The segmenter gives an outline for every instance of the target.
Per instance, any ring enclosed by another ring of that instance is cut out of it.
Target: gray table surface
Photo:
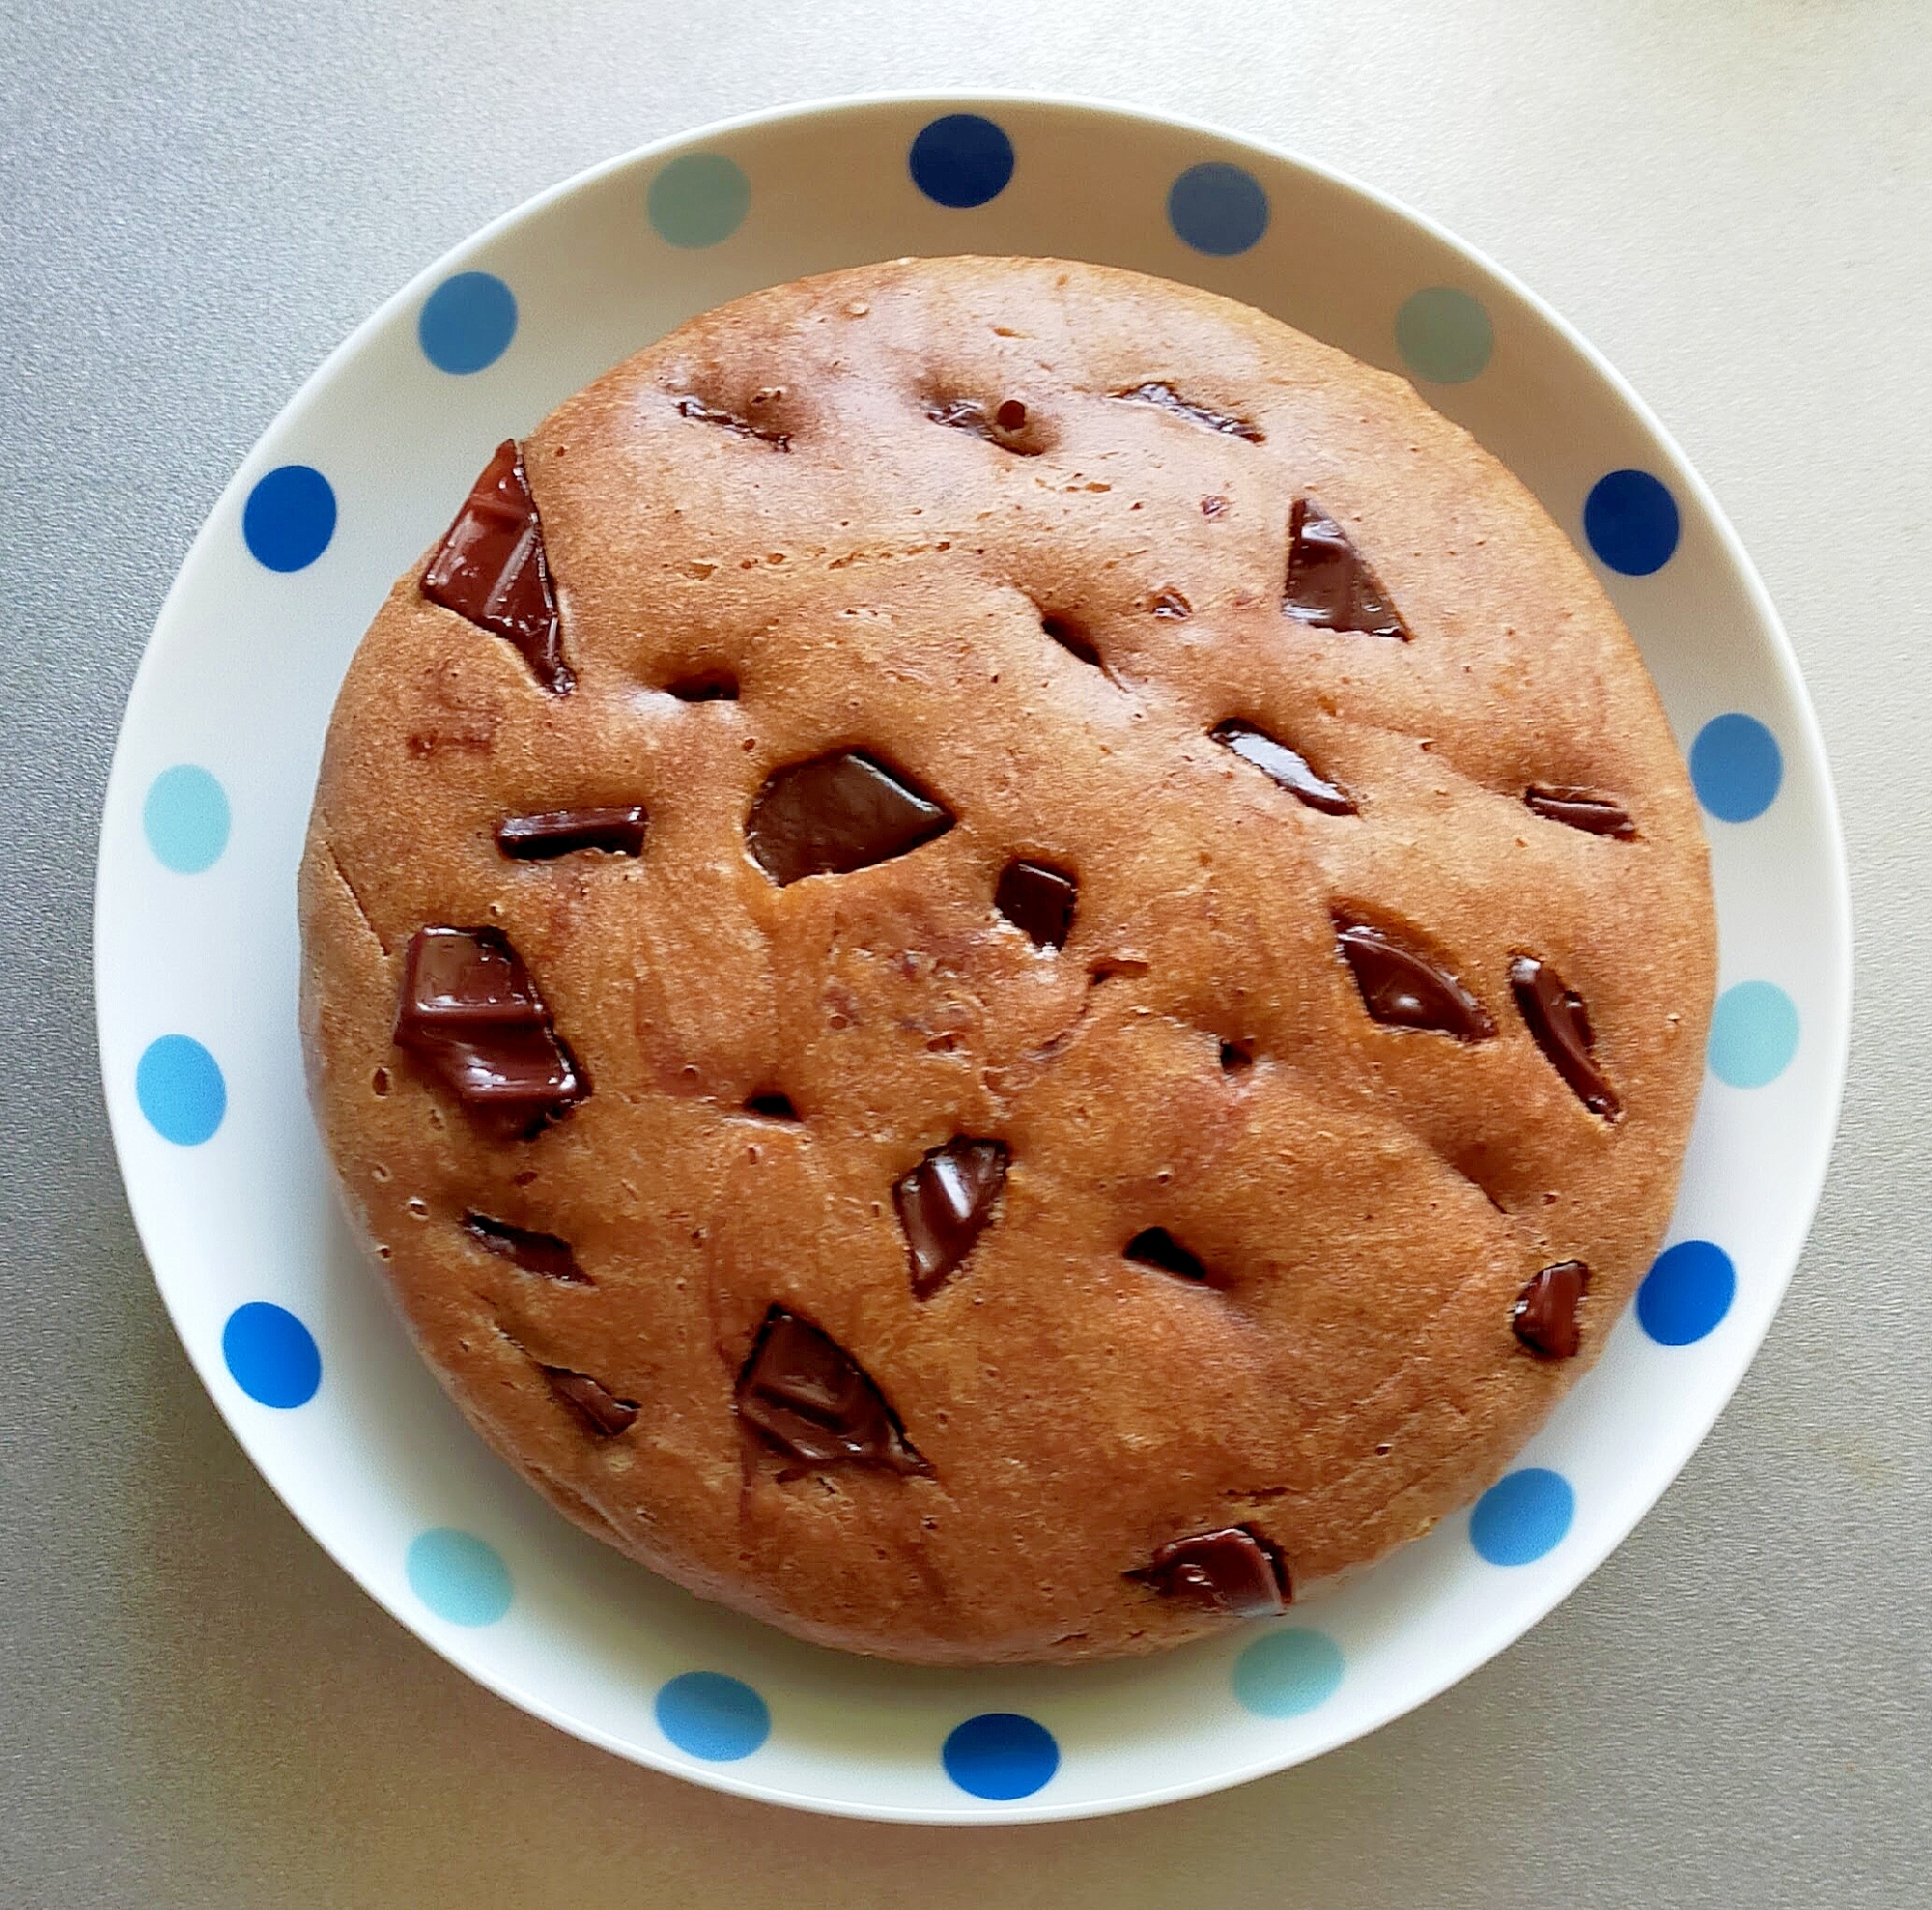
[[[1932,900],[1920,832],[1932,799],[1932,41],[1924,0],[1283,0],[1182,6],[1136,0],[696,0],[529,3],[0,3],[0,884],[6,1107],[0,1492],[0,1904],[40,1906],[684,1905],[1899,1905],[1927,1901],[1932,1711],[1927,1099]],[[1281,141],[1373,182],[1443,220],[1546,294],[1635,381],[1716,488],[1787,619],[1821,714],[1845,807],[1860,929],[1860,1007],[1842,1141],[1813,1241],[1767,1347],[1709,1442],[1638,1533],[1561,1611],[1456,1692],[1318,1764],[1201,1801],[1098,1823],[967,1833],[837,1823],[713,1796],[582,1747],[468,1684],[366,1600],[285,1514],[228,1436],[172,1338],[130,1226],[100,1106],[91,1016],[89,928],[97,813],[124,697],[158,605],[193,532],[246,448],[326,351],[393,287],[482,221],[593,160],[715,116],[832,92],[949,85],[1075,91],[1179,110]]]

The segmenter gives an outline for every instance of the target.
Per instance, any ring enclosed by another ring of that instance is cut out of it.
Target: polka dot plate
[[[743,1794],[858,1816],[963,1822],[1081,1816],[1197,1793],[1295,1763],[1371,1729],[1466,1674],[1549,1611],[1632,1527],[1707,1432],[1765,1332],[1804,1238],[1825,1170],[1845,1066],[1850,981],[1847,890],[1831,789],[1805,691],[1763,589],[1703,483],[1616,373],[1520,285],[1412,214],[1320,169],[1222,133],[1097,105],[998,99],[859,101],[773,113],[669,142],[595,169],[495,224],[398,293],[311,378],[227,485],[167,598],[130,702],[104,812],[96,917],[100,1033],[107,1102],[135,1219],[182,1341],[240,1440],[299,1519],[373,1596],[450,1661],[515,1702],[618,1753]],[[492,448],[617,361],[694,313],[771,281],[887,256],[959,252],[1064,254],[1137,268],[1232,295],[1398,372],[1511,464],[1596,564],[1658,680],[1707,818],[1721,924],[1721,988],[1683,1193],[1667,1244],[1593,1371],[1498,1485],[1422,1542],[1284,1618],[1151,1661],[1046,1671],[934,1672],[889,1666],[809,1648],[675,1590],[569,1527],[474,1438],[419,1362],[340,1221],[305,1102],[297,1031],[294,877],[326,723],[342,670],[389,584],[441,532]]]

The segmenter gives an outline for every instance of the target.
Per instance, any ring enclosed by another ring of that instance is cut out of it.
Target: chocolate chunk
[[[998,406],[995,416],[995,424],[1001,430],[1007,432],[1017,432],[1025,425],[1027,419],[1027,409],[1024,402],[1014,399],[1007,399]]]
[[[782,1452],[812,1464],[850,1462],[881,1464],[903,1472],[924,1469],[872,1381],[842,1348],[817,1327],[776,1306],[770,1308],[735,1390],[738,1414]]]
[[[1191,606],[1187,598],[1177,591],[1164,590],[1152,598],[1150,606],[1153,615],[1159,618],[1176,621],[1187,619],[1191,614]]]
[[[473,488],[423,575],[422,594],[516,645],[539,683],[551,693],[565,694],[575,681],[562,655],[561,627],[538,518],[517,443],[505,439]]]
[[[1377,1021],[1395,1027],[1444,1032],[1463,1041],[1485,1040],[1495,1033],[1493,1022],[1477,998],[1452,974],[1377,929],[1363,924],[1338,924],[1338,940],[1370,1014]]]
[[[1513,1331],[1524,1346],[1544,1357],[1559,1359],[1574,1358],[1580,1347],[1580,1333],[1576,1316],[1577,1308],[1590,1284],[1590,1269],[1580,1261],[1567,1260],[1543,1268],[1521,1290],[1512,1309]]]
[[[739,694],[739,686],[734,673],[721,668],[703,671],[675,680],[667,685],[668,693],[681,701],[696,703],[714,701],[737,701]]]
[[[1179,394],[1168,384],[1156,382],[1141,385],[1112,394],[1121,401],[1150,405],[1199,426],[1253,443],[1264,443],[1264,433],[1248,420],[1190,401]]]
[[[1316,774],[1301,755],[1254,726],[1236,719],[1218,724],[1211,735],[1239,757],[1260,769],[1309,806],[1330,815],[1351,815],[1357,813],[1357,804],[1346,792]]]
[[[791,439],[788,433],[764,428],[737,415],[710,405],[690,394],[676,399],[676,409],[682,417],[717,427],[747,439],[767,444],[780,452],[790,452]]]
[[[1225,514],[1228,506],[1227,499],[1220,496],[1206,496],[1200,500],[1200,508],[1204,516],[1213,520]]]
[[[745,1104],[746,1110],[764,1118],[795,1121],[799,1118],[790,1098],[782,1092],[766,1091],[750,1096]]]
[[[1215,1286],[1224,1284],[1214,1278],[1200,1259],[1184,1247],[1164,1229],[1152,1228],[1136,1234],[1122,1251],[1124,1258],[1133,1262],[1152,1267],[1197,1284]]]
[[[998,912],[1027,935],[1036,946],[1058,949],[1065,944],[1074,916],[1078,892],[1075,878],[1050,866],[1024,859],[1014,859],[1003,870],[995,889],[995,906]]]
[[[1274,1548],[1246,1527],[1233,1527],[1187,1538],[1158,1549],[1147,1567],[1136,1574],[1163,1597],[1182,1599],[1230,1616],[1254,1617],[1278,1614],[1287,1606],[1291,1597],[1286,1568]]]
[[[1024,430],[1027,422],[1026,407],[1020,400],[1003,400],[991,415],[981,402],[966,398],[933,401],[926,406],[926,417],[933,422],[981,438],[1018,455],[1035,455],[1040,448],[1018,441],[1015,435]]]
[[[1100,653],[1082,628],[1073,620],[1050,613],[1042,618],[1042,630],[1083,663],[1097,667],[1103,663]]]
[[[546,1366],[543,1370],[555,1395],[577,1410],[595,1432],[606,1437],[621,1434],[635,1423],[639,1410],[637,1403],[617,1398],[596,1378],[566,1369]]]
[[[910,1256],[912,1291],[919,1299],[929,1298],[967,1257],[989,1218],[1006,1176],[1007,1150],[1001,1142],[961,1138],[926,1154],[920,1165],[897,1183],[893,1195]]]
[[[763,869],[781,886],[814,875],[846,873],[900,855],[945,832],[955,822],[951,814],[872,759],[855,752],[841,752],[782,768],[768,779],[754,801],[746,824],[747,848]]]
[[[1331,630],[1407,640],[1410,635],[1374,575],[1337,522],[1308,498],[1297,498],[1291,510],[1289,554],[1283,607],[1285,614],[1303,623]]]
[[[1585,832],[1627,840],[1635,837],[1634,825],[1623,803],[1615,796],[1587,788],[1535,784],[1526,791],[1522,800],[1538,815]]]
[[[1513,959],[1510,973],[1512,987],[1520,1014],[1547,1059],[1590,1111],[1614,1121],[1623,1112],[1618,1094],[1592,1056],[1595,1039],[1584,1002],[1551,967],[1526,954]]]
[[[501,854],[516,859],[536,860],[551,859],[582,851],[599,851],[632,857],[641,854],[647,812],[641,805],[626,807],[596,807],[533,814],[506,819],[498,828],[496,839]]]
[[[585,1097],[589,1088],[571,1056],[554,1032],[551,1018],[516,951],[499,929],[430,926],[418,930],[410,942],[393,1040],[422,1060],[470,1107],[533,1131]]]
[[[587,1286],[594,1284],[581,1269],[569,1244],[554,1235],[523,1229],[472,1210],[466,1213],[463,1226],[480,1247],[527,1271],[564,1284]]]

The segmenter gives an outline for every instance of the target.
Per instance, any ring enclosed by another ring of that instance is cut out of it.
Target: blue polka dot
[[[675,1746],[692,1755],[712,1762],[735,1761],[754,1753],[769,1737],[771,1722],[768,1707],[760,1693],[739,1680],[716,1672],[695,1671],[673,1678],[660,1689],[653,1707],[660,1729]]]
[[[908,157],[912,181],[927,197],[948,208],[968,209],[985,204],[1002,192],[1012,178],[1016,159],[1010,138],[997,124],[977,114],[959,113],[930,121],[915,137]]]
[[[653,177],[647,195],[647,213],[655,231],[670,244],[687,250],[718,245],[737,230],[750,210],[751,185],[742,168],[722,153],[696,153],[672,160]]]
[[[1725,1085],[1739,1088],[1757,1088],[1772,1083],[1784,1071],[1796,1054],[1800,1036],[1800,1016],[1788,993],[1767,980],[1749,980],[1731,987],[1717,998],[1710,1030],[1708,1056],[1712,1071]]]
[[[1487,1563],[1507,1567],[1523,1566],[1545,1556],[1565,1538],[1572,1522],[1575,1492],[1560,1473],[1543,1468],[1524,1468],[1507,1475],[1481,1497],[1471,1515],[1470,1537],[1475,1549]]]
[[[336,522],[336,501],[331,484],[319,471],[304,465],[286,465],[270,471],[254,484],[244,508],[243,529],[247,549],[267,569],[285,573],[301,570],[316,561],[331,543]]]
[[[1234,1697],[1250,1713],[1268,1718],[1292,1718],[1315,1709],[1339,1690],[1346,1665],[1341,1648],[1323,1632],[1298,1628],[1274,1632],[1255,1640],[1240,1654],[1232,1668]]]
[[[137,1063],[135,1085],[138,1104],[152,1126],[164,1139],[183,1147],[201,1145],[218,1130],[226,1111],[227,1093],[221,1071],[209,1050],[191,1037],[169,1033],[150,1043]]]
[[[436,368],[454,375],[470,375],[486,367],[503,356],[514,337],[518,321],[518,304],[512,290],[502,278],[486,272],[473,271],[456,275],[442,282],[425,301],[418,315],[418,333],[422,352]]]
[[[1702,727],[1689,753],[1690,775],[1701,804],[1713,817],[1731,823],[1748,822],[1763,814],[1776,797],[1782,783],[1782,755],[1775,738],[1763,723],[1746,714],[1732,712],[1716,717]]]
[[[1036,1722],[1020,1714],[992,1713],[975,1716],[957,1726],[946,1739],[942,1752],[942,1764],[953,1782],[972,1796],[991,1801],[1011,1801],[1035,1794],[1053,1779],[1061,1760],[1058,1746],[1051,1733]]]
[[[508,1610],[514,1597],[509,1570],[496,1549],[478,1537],[453,1528],[433,1528],[418,1535],[410,1545],[405,1561],[406,1577],[416,1596],[437,1616],[457,1625],[476,1629],[498,1622]]]
[[[1176,235],[1192,248],[1215,256],[1233,256],[1249,250],[1261,237],[1269,224],[1270,211],[1265,190],[1254,177],[1240,167],[1219,161],[1197,164],[1181,174],[1173,183],[1168,200],[1168,216]]]
[[[1735,1297],[1737,1282],[1734,1262],[1721,1248],[1707,1240],[1693,1239],[1677,1243],[1658,1256],[1638,1290],[1635,1312],[1643,1331],[1656,1343],[1675,1347],[1695,1343],[1710,1334],[1728,1313]]]
[[[283,1410],[303,1405],[315,1396],[321,1381],[321,1357],[311,1333],[296,1316],[275,1304],[252,1301],[233,1311],[225,1324],[221,1341],[224,1362],[243,1392],[259,1404]]]
[[[143,828],[155,855],[167,869],[184,875],[204,872],[219,858],[229,839],[231,821],[228,799],[219,782],[208,770],[192,765],[178,765],[159,773],[151,785],[143,808]]]
[[[1593,551],[1607,567],[1626,576],[1646,576],[1659,570],[1678,547],[1681,526],[1678,505],[1667,487],[1650,473],[1635,469],[1620,469],[1606,474],[1593,486],[1584,506],[1584,530]]]
[[[1470,381],[1486,369],[1494,342],[1490,319],[1482,302],[1457,287],[1436,286],[1417,291],[1399,307],[1395,324],[1395,341],[1403,360],[1415,376],[1432,383],[1456,384]]]

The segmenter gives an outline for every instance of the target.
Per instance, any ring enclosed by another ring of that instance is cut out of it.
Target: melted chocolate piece
[[[681,701],[692,703],[714,701],[737,701],[739,694],[738,682],[733,673],[722,668],[703,671],[678,680],[667,685],[668,693]]]
[[[1070,619],[1051,614],[1042,618],[1042,630],[1082,662],[1095,667],[1101,667],[1102,659],[1098,651],[1081,627]]]
[[[1200,508],[1204,516],[1210,519],[1218,518],[1226,512],[1228,506],[1227,500],[1220,496],[1206,496],[1200,500]]]
[[[1331,816],[1357,814],[1357,804],[1345,791],[1318,776],[1302,756],[1254,726],[1236,719],[1218,724],[1211,735],[1243,760],[1264,771],[1271,779],[1308,805]]]
[[[1595,1038],[1583,1000],[1553,969],[1533,956],[1518,956],[1511,963],[1510,981],[1520,1014],[1546,1058],[1590,1111],[1614,1121],[1623,1110],[1618,1094],[1592,1056]]]
[[[1024,402],[1014,399],[1008,399],[999,404],[995,415],[995,421],[998,429],[1005,432],[1016,432],[1024,428],[1027,420],[1027,409]]]
[[[428,926],[417,931],[409,946],[394,1041],[427,1064],[466,1105],[481,1113],[498,1115],[532,1132],[586,1096],[588,1087],[570,1054],[554,1033],[551,1018],[515,949],[499,929]]]
[[[728,411],[712,406],[694,396],[684,395],[676,399],[676,409],[681,417],[727,430],[735,435],[769,445],[778,451],[789,452],[791,449],[791,434],[760,427],[749,420]]]
[[[1618,797],[1587,788],[1535,784],[1524,793],[1523,801],[1538,815],[1585,832],[1627,840],[1635,837],[1635,827],[1628,812]]]
[[[639,1408],[636,1403],[617,1398],[595,1378],[567,1369],[545,1367],[543,1371],[555,1395],[577,1410],[595,1432],[604,1437],[616,1436],[629,1430],[638,1417]]]
[[[1078,892],[1075,878],[1050,866],[1016,858],[1002,872],[995,893],[995,906],[999,913],[1026,934],[1037,947],[1063,947],[1072,926]]]
[[[496,839],[500,852],[507,857],[529,860],[551,859],[586,850],[633,856],[642,854],[647,811],[641,806],[626,807],[597,807],[550,812],[508,818],[498,828]]]
[[[1153,1228],[1139,1232],[1122,1250],[1124,1258],[1133,1262],[1152,1267],[1197,1284],[1212,1286],[1220,1284],[1211,1276],[1201,1260],[1179,1243],[1165,1229]]]
[[[1154,617],[1177,621],[1187,619],[1191,614],[1191,605],[1184,595],[1174,590],[1165,590],[1154,596],[1150,605]]]
[[[867,1375],[828,1336],[802,1319],[775,1306],[769,1310],[735,1391],[739,1416],[782,1452],[812,1464],[850,1462],[882,1464],[901,1471],[921,1470],[922,1462],[903,1437],[881,1397]]]
[[[1005,1179],[1008,1153],[1001,1142],[961,1138],[926,1154],[919,1166],[894,1185],[894,1200],[909,1249],[912,1290],[919,1299],[929,1298],[966,1259],[986,1224]]]
[[[427,597],[514,644],[544,689],[561,696],[574,688],[574,678],[562,656],[561,629],[538,516],[530,491],[519,448],[513,439],[504,441],[470,493],[422,577],[421,591]]]
[[[746,825],[747,845],[755,860],[781,886],[814,875],[846,873],[898,856],[947,831],[955,822],[951,814],[870,758],[855,752],[842,752],[782,768],[768,779],[753,802]]]
[[[750,1096],[744,1105],[747,1111],[765,1118],[793,1121],[799,1118],[789,1096],[779,1091],[766,1091]]]
[[[1567,1260],[1543,1268],[1521,1290],[1512,1309],[1512,1323],[1518,1342],[1535,1353],[1552,1359],[1570,1359],[1579,1352],[1581,1338],[1575,1311],[1588,1288],[1591,1277],[1588,1267],[1580,1261]]]
[[[1113,393],[1121,401],[1149,405],[1207,429],[1254,443],[1264,443],[1264,433],[1250,420],[1193,402],[1181,396],[1168,384],[1154,382]]]
[[[480,1247],[526,1271],[564,1284],[587,1286],[594,1284],[581,1269],[568,1243],[554,1235],[523,1229],[472,1210],[466,1213],[463,1226]]]
[[[1036,455],[1039,448],[1016,442],[1015,434],[1024,430],[1028,419],[1025,405],[1012,398],[1001,402],[991,415],[980,401],[965,398],[933,401],[926,406],[926,417],[933,422],[981,438],[1018,455]]]
[[[1285,1608],[1291,1597],[1286,1569],[1275,1549],[1246,1527],[1233,1527],[1187,1538],[1162,1548],[1139,1576],[1163,1597],[1182,1599],[1230,1616],[1256,1617],[1277,1614]]]
[[[1304,623],[1330,630],[1406,640],[1410,635],[1377,580],[1339,524],[1310,499],[1298,497],[1292,505],[1288,563],[1283,604],[1284,614]]]
[[[1494,1025],[1483,1006],[1457,978],[1377,929],[1362,924],[1339,924],[1338,940],[1371,1018],[1393,1027],[1444,1032],[1466,1042],[1493,1036]]]

